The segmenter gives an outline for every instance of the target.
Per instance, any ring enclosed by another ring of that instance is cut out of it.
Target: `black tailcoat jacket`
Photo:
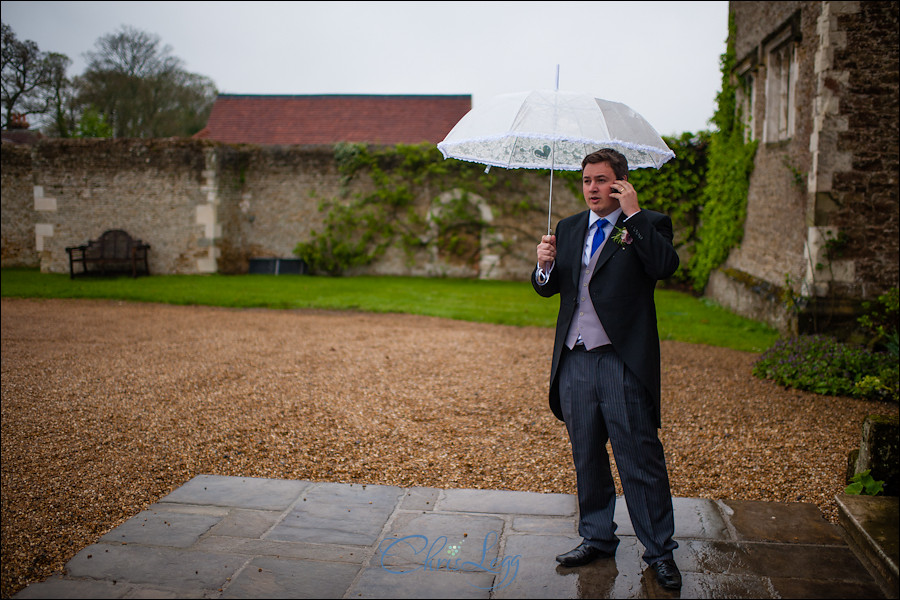
[[[673,227],[670,217],[657,212],[643,209],[626,221],[623,213],[614,227],[626,229],[631,237],[631,244],[620,245],[610,238],[606,241],[589,284],[590,295],[598,316],[614,348],[625,364],[647,388],[655,402],[657,428],[661,425],[660,398],[660,351],[654,295],[657,281],[672,276],[680,263],[673,245]],[[552,361],[549,394],[550,407],[556,418],[563,420],[560,404],[558,370],[567,334],[576,310],[585,239],[588,232],[589,210],[559,221],[556,233],[557,257],[548,282],[543,287],[537,284],[532,273],[532,285],[541,296],[548,297],[558,293],[560,301]]]

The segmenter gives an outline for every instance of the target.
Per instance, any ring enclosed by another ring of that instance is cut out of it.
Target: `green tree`
[[[48,65],[48,80],[46,88],[47,106],[46,124],[45,129],[48,134],[55,137],[72,137],[75,132],[79,109],[72,82],[66,75],[68,69],[72,62],[66,55],[57,53],[48,53],[46,60]]]
[[[83,105],[95,107],[111,126],[115,137],[158,137],[189,136],[200,130],[205,124],[217,94],[216,88],[209,78],[184,71],[181,60],[172,56],[170,47],[161,45],[159,36],[124,25],[119,31],[99,38],[93,51],[86,53],[88,65],[83,75],[78,79],[79,100]]]
[[[113,137],[113,131],[111,126],[106,120],[104,116],[95,107],[88,107],[82,114],[78,122],[77,129],[75,136],[83,138],[109,138]]]

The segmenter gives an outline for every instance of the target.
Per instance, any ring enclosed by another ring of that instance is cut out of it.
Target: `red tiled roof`
[[[221,94],[216,100],[205,128],[193,137],[230,143],[244,143],[264,145],[312,144],[333,144],[339,142],[352,142],[382,144],[415,144],[423,142],[439,143],[471,108],[471,95],[302,95],[294,96]]]

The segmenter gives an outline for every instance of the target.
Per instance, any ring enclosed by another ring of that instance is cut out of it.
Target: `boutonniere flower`
[[[625,245],[629,245],[633,242],[632,238],[628,232],[627,229],[623,228],[616,227],[614,232],[611,238],[617,244],[624,248]]]

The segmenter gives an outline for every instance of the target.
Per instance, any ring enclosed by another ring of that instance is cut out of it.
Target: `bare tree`
[[[3,128],[9,128],[12,120],[18,115],[25,117],[32,115],[46,115],[50,106],[50,99],[47,92],[52,87],[54,75],[62,68],[63,79],[69,58],[57,53],[50,55],[40,51],[36,43],[30,40],[20,41],[9,25],[2,23],[2,50],[0,54],[2,65],[2,95],[1,100],[3,112]]]
[[[122,26],[119,31],[99,38],[95,44],[95,50],[84,54],[88,60],[87,71],[107,72],[140,78],[148,78],[164,72],[181,68],[181,61],[170,55],[172,49],[168,45],[161,47],[159,36],[138,30],[129,26]]]

